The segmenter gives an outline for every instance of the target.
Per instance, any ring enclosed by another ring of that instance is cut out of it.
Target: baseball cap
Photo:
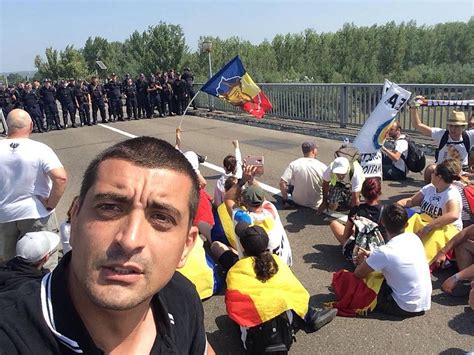
[[[265,195],[264,191],[260,186],[256,185],[250,185],[242,192],[241,196],[243,200],[246,204],[250,206],[255,207],[261,206],[264,201],[265,197]]]
[[[309,142],[307,141],[301,144],[303,145],[301,146],[303,154],[306,154],[316,149],[320,147],[315,143],[313,142]]]
[[[331,169],[332,173],[339,174],[345,174],[349,171],[350,165],[349,161],[347,158],[343,157],[337,157],[333,162],[332,167]]]
[[[239,239],[241,244],[247,255],[256,256],[260,254],[268,249],[269,237],[265,230],[261,227],[257,225],[250,225],[245,222],[238,222],[235,228],[235,232]]]
[[[57,247],[61,238],[56,234],[51,232],[45,231],[40,231],[38,232],[28,232],[17,242],[16,247],[16,256],[20,257],[29,263],[34,263],[39,261],[47,255],[54,251]]]

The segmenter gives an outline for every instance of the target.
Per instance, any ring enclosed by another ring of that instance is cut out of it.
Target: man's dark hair
[[[389,205],[384,208],[382,212],[381,221],[386,230],[391,234],[395,235],[403,233],[408,220],[408,215],[406,209],[397,203],[392,203],[394,204]]]
[[[152,137],[142,136],[118,143],[99,154],[89,165],[84,174],[79,197],[79,202],[81,207],[88,191],[96,181],[98,168],[101,163],[107,160],[118,159],[126,161],[138,166],[153,169],[166,169],[181,173],[189,177],[192,182],[192,187],[189,202],[190,226],[194,219],[199,201],[199,185],[197,176],[189,162],[183,154],[166,141]]]

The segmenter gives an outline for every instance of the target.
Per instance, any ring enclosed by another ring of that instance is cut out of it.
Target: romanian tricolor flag
[[[258,118],[263,118],[266,112],[272,110],[272,105],[264,93],[255,83],[250,76],[245,70],[239,56],[237,56],[229,62],[202,87],[201,91],[220,98],[235,106],[238,106],[250,114]]]
[[[248,327],[252,327],[263,323],[275,317],[288,310],[292,310],[304,319],[308,310],[309,298],[309,293],[299,281],[289,268],[277,255],[273,255],[278,265],[279,269],[277,273],[271,278],[265,282],[258,281],[253,267],[254,261],[254,257],[247,257],[240,260],[230,269],[227,275],[227,290],[225,296],[226,307],[229,317],[241,326]]]
[[[333,274],[332,286],[337,300],[336,302],[332,302],[326,305],[338,309],[338,316],[353,317],[359,315],[365,315],[369,312],[374,310],[377,304],[377,297],[384,279],[383,274],[379,272],[373,272],[371,273],[363,279],[357,278],[353,273],[346,270],[341,270]]]

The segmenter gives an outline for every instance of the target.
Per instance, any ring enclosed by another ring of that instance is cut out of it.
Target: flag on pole
[[[200,90],[226,101],[235,106],[238,106],[250,114],[258,118],[263,118],[266,112],[272,110],[272,105],[262,90],[258,87],[244,68],[239,56],[236,56],[209,80]]]

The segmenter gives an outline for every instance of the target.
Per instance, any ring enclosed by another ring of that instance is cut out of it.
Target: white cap
[[[193,151],[188,151],[184,153],[184,155],[187,159],[193,168],[196,174],[198,175],[200,174],[199,167],[199,162],[197,154]]]
[[[29,263],[34,263],[39,261],[47,255],[54,251],[57,247],[61,238],[56,234],[51,232],[45,231],[40,231],[38,232],[29,232],[17,242],[16,247],[16,256],[20,257]]]
[[[337,157],[333,162],[332,167],[331,169],[332,173],[339,174],[345,174],[349,171],[350,165],[350,163],[348,159],[344,157]]]

